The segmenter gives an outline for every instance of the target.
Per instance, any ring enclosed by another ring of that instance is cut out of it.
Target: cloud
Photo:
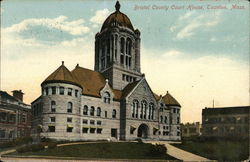
[[[169,57],[170,56],[171,57],[178,56],[182,54],[183,54],[183,53],[177,50],[173,49],[171,50],[170,50],[164,53],[163,56],[164,57]]]
[[[179,17],[176,24],[170,27],[170,31],[172,32],[176,32],[176,39],[179,40],[185,39],[190,37],[196,34],[197,31],[203,31],[203,33],[207,29],[216,25],[220,22],[220,12],[212,13],[214,14],[208,13],[201,14],[194,11],[195,12],[188,12],[185,14]]]
[[[215,106],[219,107],[228,106],[238,106],[249,105],[249,64],[237,61],[226,57],[210,56],[204,56],[208,54],[203,54],[203,57],[197,58],[188,58],[189,53],[182,52],[181,57],[166,57],[166,54],[177,53],[167,51],[162,54],[159,52],[154,52],[154,56],[150,55],[151,51],[148,49],[142,48],[142,72],[146,74],[146,78],[154,92],[160,95],[165,95],[167,90],[182,104],[181,117],[183,122],[201,121],[201,112],[204,107],[212,106],[212,100],[215,100]],[[178,51],[177,49],[172,51]],[[158,56],[160,57],[153,57]]]
[[[110,13],[110,11],[106,8],[102,10],[98,10],[96,11],[94,16],[90,18],[90,20],[92,23],[101,24],[102,24],[107,17]]]
[[[4,32],[11,33],[20,33],[24,31],[31,30],[32,30],[33,27],[37,26],[41,26],[45,27],[49,29],[56,29],[62,31],[67,32],[72,35],[81,35],[90,31],[90,30],[88,27],[84,26],[84,21],[83,19],[79,19],[74,21],[68,21],[68,18],[65,16],[60,16],[56,18],[49,18],[31,19],[26,19],[19,23],[3,29]]]

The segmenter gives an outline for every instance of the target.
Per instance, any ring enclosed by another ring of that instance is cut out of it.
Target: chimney
[[[14,97],[19,100],[22,101],[23,101],[23,96],[24,92],[23,94],[22,90],[13,90],[12,93],[13,93],[13,97]]]

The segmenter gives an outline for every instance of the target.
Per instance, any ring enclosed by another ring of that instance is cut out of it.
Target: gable
[[[154,94],[151,89],[145,78],[141,79],[143,80],[140,80],[134,88],[134,89],[130,91],[130,93],[126,96],[126,100],[130,99],[131,98],[135,99],[138,98],[139,100],[143,100],[144,99],[148,101],[148,102],[152,102],[156,103],[156,99]]]

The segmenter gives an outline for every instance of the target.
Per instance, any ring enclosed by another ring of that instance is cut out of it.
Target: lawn
[[[83,158],[87,159],[91,158],[98,159],[153,159],[176,160],[178,160],[164,152],[163,154],[159,154],[155,153],[154,145],[148,143],[126,142],[108,142],[110,143],[104,142],[106,143],[89,143],[65,146],[42,150],[37,152],[15,153],[13,154],[18,155],[32,155],[49,156],[70,157]]]
[[[219,140],[217,141],[185,141],[181,144],[172,144],[175,146],[179,148],[193,153],[207,158],[212,160],[227,161],[237,161],[246,160],[248,157],[249,144],[247,140],[245,141],[233,141]]]

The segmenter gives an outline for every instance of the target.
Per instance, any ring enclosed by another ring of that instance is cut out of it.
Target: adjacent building
[[[191,123],[181,124],[181,131],[182,137],[189,137],[196,136],[200,136],[202,131],[202,124],[201,126],[200,122],[194,122],[196,123]]]
[[[44,137],[59,140],[133,140],[140,138],[155,140],[180,140],[180,116],[181,106],[175,98],[168,92],[163,96],[155,94],[150,87],[143,73],[141,73],[140,52],[140,31],[134,28],[129,18],[125,14],[120,11],[120,5],[118,1],[115,6],[116,10],[105,20],[100,31],[95,36],[95,60],[94,71],[77,65],[72,71],[68,70],[64,63],[44,80],[41,84],[41,96],[32,102],[32,112],[33,116],[32,125],[32,137],[37,138]]]
[[[244,139],[249,137],[249,112],[250,106],[241,106],[239,107],[230,107],[210,108],[206,108],[202,110],[202,131],[203,129],[202,135],[206,137],[225,137],[240,138]]]
[[[2,142],[10,140],[14,138],[29,136],[30,136],[31,124],[31,109],[30,105],[24,103],[23,100],[23,92],[20,90],[15,90],[11,92],[13,92],[13,96],[9,95],[8,93],[4,91],[0,91],[0,142]]]

